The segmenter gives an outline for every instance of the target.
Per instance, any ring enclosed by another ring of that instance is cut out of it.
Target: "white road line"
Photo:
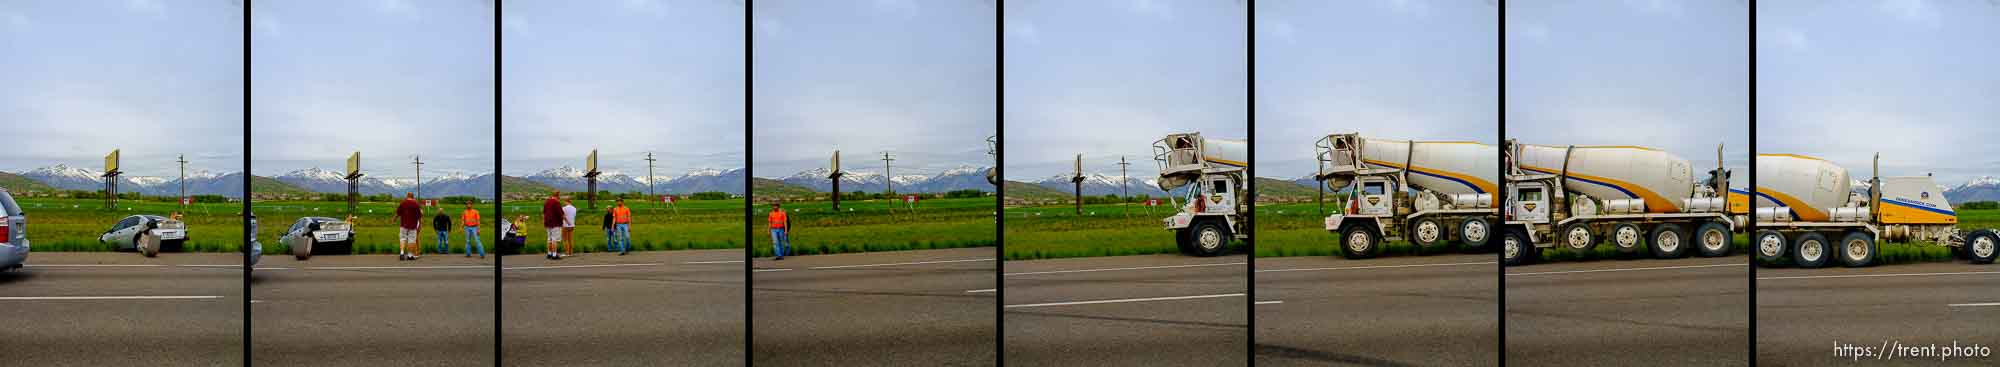
[[[1108,268],[1096,269],[1085,269],[1050,271],[1008,273],[1003,276],[1051,274],[1078,273],[1093,272],[1138,270],[1162,269],[1201,267],[1243,265],[1247,265],[1247,262],[1234,262],[1232,263],[1198,264],[1156,266],[1134,267]]]
[[[620,267],[635,266],[655,266],[664,265],[661,263],[630,263],[626,264],[593,264],[571,265],[539,266],[507,267],[504,270],[523,270],[546,269],[586,268]]]
[[[199,299],[219,299],[223,296],[27,296],[25,297],[0,297],[0,300],[112,300],[176,300]]]
[[[1378,269],[1395,268],[1429,267],[1446,266],[1481,265],[1493,265],[1497,262],[1489,261],[1487,262],[1449,263],[1433,264],[1386,265],[1370,266],[1338,267],[1308,268],[1284,269],[1278,269],[1256,270],[1257,273],[1278,272],[1309,271],[1346,270]]]
[[[1254,305],[1260,305],[1277,304],[1281,304],[1284,302],[1281,300],[1274,300],[1272,301],[1263,301],[1255,302]]]
[[[2000,306],[2000,303],[1968,303],[1966,304],[1949,304],[1948,307],[1972,307],[1995,306]]]
[[[964,259],[960,260],[949,260],[929,261],[894,263],[849,265],[827,266],[811,267],[807,269],[832,269],[851,268],[874,267],[912,265],[928,264],[947,263],[972,262],[985,261],[997,261],[997,259]]]
[[[1043,303],[1008,305],[1003,308],[1026,308],[1060,306],[1139,302],[1167,301],[1232,297],[1241,297],[1247,295],[1244,293],[1231,293],[1229,294],[1219,294],[1188,296],[1160,297],[1142,298],[1097,300]]]
[[[1961,275],[1983,275],[2000,274],[2000,271],[1991,271],[1987,272],[1955,272],[1933,273],[1907,273],[1885,274],[1870,274],[1836,275],[1796,276],[1762,277],[1756,278],[1760,280],[1810,279],[1858,278],[1877,277],[1894,277],[1917,276]]]
[[[408,270],[429,269],[490,269],[494,266],[488,265],[467,265],[463,266],[339,266],[317,267],[303,267],[295,268],[273,267],[270,268],[260,267],[256,269],[293,269],[316,270],[393,270],[404,269]]]
[[[80,268],[101,267],[111,268],[116,267],[163,267],[167,265],[155,264],[28,264],[23,267],[76,267]]]
[[[739,263],[743,263],[743,260],[725,260],[721,261],[700,261],[682,262],[682,264],[718,264]]]
[[[1719,264],[1655,267],[1633,268],[1607,269],[1582,270],[1562,271],[1519,273],[1505,274],[1509,276],[1549,275],[1558,274],[1568,274],[1585,273],[1608,272],[1636,271],[1655,270],[1664,270],[1698,268],[1721,267],[1747,267],[1747,264]]]
[[[968,290],[964,292],[966,293],[989,293],[994,292],[998,289],[978,289],[976,290]]]
[[[788,271],[795,270],[788,268],[777,268],[775,269],[754,269],[753,272],[769,272]]]
[[[189,265],[175,265],[182,267],[192,267],[215,268],[239,268],[243,265],[219,265],[197,264],[191,264]]]

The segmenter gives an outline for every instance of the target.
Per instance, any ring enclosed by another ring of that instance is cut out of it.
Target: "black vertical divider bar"
[[[501,57],[502,50],[501,25],[502,6],[499,1],[493,1],[493,5],[494,85],[494,95],[493,166],[495,188],[493,193],[494,201],[494,218],[504,221],[502,189],[504,182],[502,178],[501,148],[503,123],[502,110],[500,104],[503,91]],[[498,366],[503,364],[502,332],[504,328],[503,309],[503,287],[504,255],[496,253],[493,271],[494,283],[494,305],[493,338],[494,348],[493,365]],[[495,226],[497,240],[501,234],[497,232],[498,226]]]
[[[995,46],[996,50],[995,71],[996,102],[994,109],[996,116],[993,148],[994,152],[994,165],[991,169],[999,181],[995,188],[995,279],[994,303],[995,317],[994,328],[995,366],[1004,366],[1005,346],[1004,312],[1005,298],[1005,271],[1004,206],[1006,177],[1004,173],[1005,141],[1004,127],[1005,123],[1004,110],[1004,52],[1004,5],[995,1]]]
[[[242,365],[249,366],[252,352],[251,343],[251,280],[253,268],[250,262],[250,252],[255,233],[249,230],[249,218],[253,214],[251,210],[252,187],[251,168],[251,141],[250,136],[251,128],[250,113],[251,109],[250,46],[251,4],[247,2],[242,4],[242,42],[241,55],[243,59],[243,109],[242,158],[243,182],[242,213],[245,228],[241,250],[243,257],[241,317],[242,333],[241,345]]]
[[[1748,189],[1753,192],[1756,188],[1756,156],[1757,152],[1756,135],[1756,51],[1755,29],[1756,9],[1755,2],[1745,4],[1748,9],[1746,39],[1749,57],[1748,68],[1748,84],[1749,92],[1745,95],[1751,100],[1747,103],[1749,116],[1746,120],[1748,163]],[[1748,271],[1746,296],[1748,300],[1748,336],[1746,343],[1748,364],[1752,366],[1756,365],[1757,316],[1756,281],[1756,255],[1747,256]],[[1752,211],[1746,214],[1749,223],[1745,232],[1754,240],[1757,228],[1754,215],[1755,197],[1746,193],[1746,200]],[[1725,190],[1724,195],[1726,208],[1728,194]]]
[[[1258,197],[1255,184],[1256,145],[1255,130],[1255,38],[1254,34],[1255,18],[1255,8],[1254,1],[1245,3],[1246,24],[1245,28],[1246,36],[1246,95],[1246,135],[1247,161],[1244,185],[1251,188],[1248,206],[1250,210],[1245,214],[1247,234],[1245,251],[1247,256],[1245,273],[1246,277],[1246,296],[1244,302],[1247,318],[1245,347],[1246,351],[1246,365],[1254,365],[1256,349],[1256,292],[1255,271],[1256,253],[1254,247],[1256,243],[1255,209]]]
[[[744,306],[743,326],[744,330],[743,345],[745,366],[750,366],[754,351],[753,334],[754,328],[752,312],[754,305],[752,276],[753,272],[754,248],[753,226],[755,202],[752,198],[754,187],[754,153],[753,144],[754,122],[752,118],[753,91],[752,47],[754,43],[752,4],[745,2],[743,23],[744,47],[744,96],[744,166],[746,180],[744,182],[744,258],[743,266],[744,286],[743,302]]]
[[[1506,98],[1505,56],[1506,52],[1505,31],[1505,3],[1501,2],[1496,6],[1498,11],[1498,29],[1495,40],[1499,45],[1496,57],[1497,89],[1497,142],[1496,147],[1504,150],[1506,146]],[[1506,290],[1504,248],[1497,248],[1495,253],[1497,298],[1496,297],[1496,331],[1498,347],[1495,358],[1498,366],[1504,367],[1506,363]],[[1495,200],[1498,221],[1504,228],[1506,221],[1504,204],[1507,193],[1507,151],[1502,151],[1500,155],[1501,161],[1499,167],[1500,192],[1493,194],[1500,200]]]

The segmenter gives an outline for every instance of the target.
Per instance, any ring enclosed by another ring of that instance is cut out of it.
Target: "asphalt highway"
[[[609,365],[740,366],[744,364],[744,249],[635,252],[623,257],[612,253],[589,253],[559,260],[548,260],[539,255],[507,256],[504,261],[503,364],[518,366]]]
[[[184,366],[242,365],[243,316],[241,254],[169,253],[148,259],[136,253],[84,253],[32,252],[24,269],[0,274],[0,365],[35,366],[120,366],[129,365]]]
[[[414,261],[399,261],[395,255],[316,256],[303,262],[288,256],[263,256],[252,278],[252,360],[255,365],[286,366],[494,366],[495,319],[494,308],[494,256],[483,259],[433,254]]]
[[[1506,268],[1505,364],[1529,366],[1572,365],[1594,366],[1609,365],[1736,366],[1749,365],[1749,258],[1744,255],[1715,258],[1608,260],[1544,263]]]
[[[1494,253],[1390,257],[1352,261],[1335,256],[1259,258],[1256,263],[1256,360],[1258,366],[1333,365],[1403,366],[1489,366],[1498,364],[1498,268]]]
[[[1883,265],[1861,268],[1757,268],[1757,358],[1759,366],[1794,366],[1844,364],[1885,365],[2000,365],[2000,314],[2000,265],[1972,265],[1962,261]],[[1988,356],[1955,358],[1896,356],[1886,353],[1858,356],[1852,353],[1838,354],[1835,346],[1846,345],[1882,350],[1896,345],[1925,347],[1934,344],[1944,347],[1955,343],[1963,347],[1976,344],[1987,348]]]
[[[1096,366],[1105,365],[1186,366],[1236,366],[1248,363],[1248,256],[1238,255],[1205,258],[1177,255],[1146,255],[1005,262],[1005,361],[1008,366]]]
[[[852,366],[856,365],[957,366],[993,366],[996,359],[995,273],[997,249],[977,248],[802,256],[792,256],[780,261],[769,258],[753,259],[751,316],[753,344],[752,361],[759,366]]]

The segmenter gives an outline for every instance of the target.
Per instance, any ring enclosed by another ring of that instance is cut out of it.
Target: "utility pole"
[[[185,159],[185,154],[178,155],[177,161],[180,167],[180,197],[177,201],[181,203],[182,211],[185,211],[188,195],[187,197],[186,166],[188,162]]]
[[[1129,178],[1127,170],[1130,163],[1126,161],[1125,157],[1121,155],[1118,165],[1121,165],[1121,212],[1127,212],[1126,204],[1129,204]]]
[[[655,159],[652,152],[647,152],[647,156],[644,160],[648,162],[648,175],[647,179],[648,187],[648,197],[657,197],[654,188],[654,182],[656,178],[654,171]]]
[[[416,197],[420,199],[423,197],[421,189],[423,181],[421,179],[421,166],[425,163],[422,163],[419,155],[413,155],[413,160],[412,164],[415,166],[416,172],[416,187],[415,191]]]
[[[890,153],[885,151],[882,159],[885,163],[885,170],[884,174],[886,187],[885,194],[892,195],[895,193],[893,189],[893,176],[891,173],[890,168],[891,162],[895,160]]]

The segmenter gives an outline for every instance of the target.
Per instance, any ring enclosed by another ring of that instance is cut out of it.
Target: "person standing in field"
[[[546,249],[545,258],[554,260],[562,258],[558,252],[561,239],[561,229],[563,222],[559,190],[552,190],[551,195],[544,202],[542,208],[542,225],[546,233]]]
[[[565,199],[562,209],[563,213],[563,221],[562,234],[563,250],[560,256],[565,257],[574,255],[573,246],[573,234],[575,227],[575,218],[577,210],[570,199]]]
[[[614,220],[615,220],[612,208],[608,208],[604,214],[601,222],[601,226],[607,240],[607,251],[616,250],[616,241]]]
[[[619,246],[619,255],[622,256],[627,254],[632,246],[629,231],[629,226],[632,218],[630,209],[624,205],[624,199],[620,198],[615,201],[615,205],[611,210],[614,222],[614,230]]]
[[[773,202],[767,219],[772,238],[775,260],[783,260],[789,247],[787,228],[788,220],[787,214],[782,209],[779,203]]]
[[[399,238],[400,244],[399,249],[401,260],[414,260],[420,257],[415,253],[419,250],[416,244],[417,238],[417,232],[421,218],[421,207],[416,200],[413,193],[406,192],[406,199],[397,207],[396,214],[399,221]]]
[[[476,247],[480,257],[484,259],[484,253],[483,244],[480,239],[478,232],[481,219],[480,213],[475,208],[473,202],[466,202],[466,208],[461,216],[462,225],[466,233],[466,258],[471,256]]]
[[[452,228],[451,220],[440,205],[435,207],[436,212],[432,218],[432,225],[437,241],[437,254],[448,254],[448,235]]]

